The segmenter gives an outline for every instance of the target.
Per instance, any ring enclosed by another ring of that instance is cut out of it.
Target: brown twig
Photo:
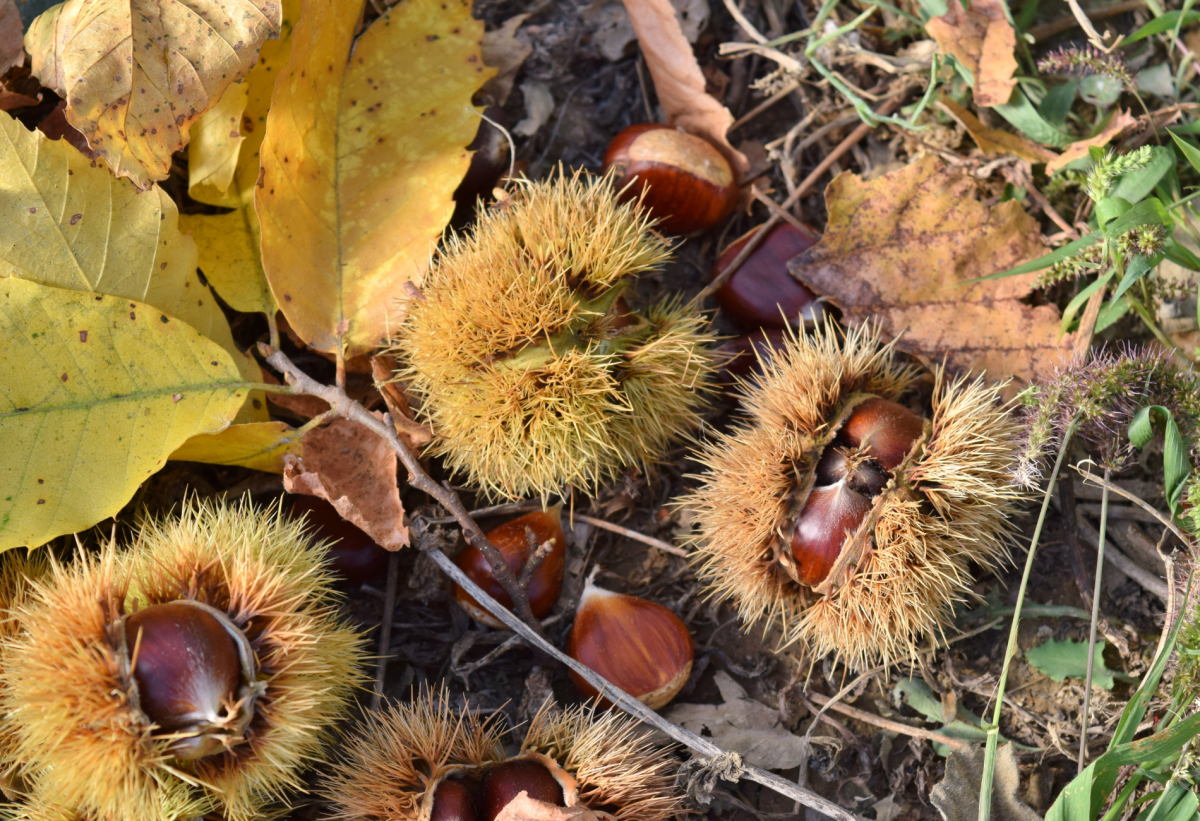
[[[341,388],[321,384],[297,368],[285,354],[260,343],[259,348],[268,363],[285,376],[287,383],[303,393],[323,399],[340,415],[358,423],[371,430],[386,441],[396,452],[407,470],[409,485],[428,494],[452,514],[460,526],[467,543],[477,548],[488,561],[495,578],[511,599],[519,617],[540,635],[541,625],[532,613],[528,599],[502,555],[468,514],[454,491],[435,482],[424,470],[416,457],[400,439],[389,413],[382,422],[360,404],[349,398]]]
[[[381,626],[375,683],[371,703],[371,711],[378,711],[381,705],[387,665],[391,648],[392,626],[397,592],[399,568],[399,552],[392,552],[388,557],[388,567],[384,603],[383,620]]]
[[[817,693],[810,693],[808,697],[818,704],[831,704],[830,709],[865,723],[912,737],[926,739],[944,744],[952,748],[957,749],[968,746],[968,742],[933,731],[886,719],[871,713],[839,703],[833,702],[831,698]]]
[[[1104,557],[1106,561],[1138,583],[1145,590],[1165,602],[1169,600],[1168,583],[1146,570],[1123,554],[1105,538]],[[1098,531],[1080,514],[1077,518],[1080,533],[1088,543],[1099,549],[1100,541]]]
[[[548,539],[540,544],[536,544],[536,537],[527,525],[526,532],[527,539],[532,543],[530,556],[522,568],[518,580],[522,590],[528,592],[528,588],[533,575],[554,547],[554,539]]]
[[[795,91],[801,84],[797,81],[792,81],[786,85],[776,93],[757,105],[737,120],[727,129],[727,133],[731,132],[750,121],[769,108]]]
[[[663,541],[597,518],[576,513],[571,516],[580,521],[624,536],[651,546],[670,554],[687,558],[689,553],[685,550]]]
[[[566,655],[546,639],[541,624],[534,620],[532,625],[503,606],[481,588],[436,546],[424,547],[418,538],[418,547],[486,610],[533,646],[559,661],[591,684],[601,696],[639,720],[650,725],[695,752],[714,773],[751,780],[839,821],[857,821],[856,817],[833,802],[761,768],[744,763],[739,753],[725,751],[710,741],[666,720],[586,666]],[[281,352],[261,346],[268,363],[283,373],[297,390],[324,399],[344,416],[359,422],[384,438],[409,469],[409,484],[428,493],[454,513],[465,534],[487,541],[454,494],[438,485],[430,478],[396,435],[390,420],[379,421],[342,391],[316,382],[301,371]],[[526,611],[529,605],[509,571],[508,576],[517,595],[506,590],[515,602],[523,599]]]
[[[832,165],[868,134],[873,128],[864,122],[836,146],[779,207],[781,211],[787,212],[798,200],[809,192]],[[740,267],[782,220],[776,211],[763,225],[761,229],[755,232],[732,262],[694,298],[693,303],[698,305],[718,290]],[[902,93],[883,102],[875,113],[879,116],[887,116],[900,105]]]
[[[1092,595],[1077,527],[1075,525],[1077,508],[1074,491],[1074,484],[1068,477],[1066,481],[1058,481],[1058,488],[1064,524],[1064,534],[1068,549],[1068,558],[1072,571],[1084,608],[1090,611],[1092,604]]]

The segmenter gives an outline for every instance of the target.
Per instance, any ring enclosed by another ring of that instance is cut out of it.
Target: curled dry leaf
[[[392,379],[398,367],[395,357],[385,354],[371,356],[372,375],[376,386],[383,398],[393,421],[397,433],[414,454],[420,455],[420,448],[432,440],[433,434],[431,427],[415,421],[407,397],[399,384]]]
[[[126,0],[68,0],[38,16],[25,35],[25,48],[31,53],[33,74],[67,101],[66,116],[119,177],[128,177],[142,188],[169,175],[172,153],[187,145],[191,125],[205,112],[216,104],[227,87],[251,69],[265,40],[278,36],[281,18],[280,0]]]
[[[992,383],[1014,376],[1026,381],[1051,372],[1071,350],[1072,337],[1059,338],[1059,311],[1052,305],[1032,307],[1021,302],[1035,274],[964,284],[1045,254],[1038,224],[1013,200],[989,208],[978,200],[974,181],[958,170],[944,166],[936,157],[930,157],[868,182],[850,173],[840,174],[825,191],[829,218],[825,234],[819,243],[788,264],[795,277],[842,308],[847,323],[878,322],[886,336],[899,339],[897,346],[930,366],[945,361],[951,372],[984,371]]]
[[[554,805],[531,798],[526,791],[522,790],[517,797],[508,803],[495,818],[495,821],[615,821],[615,817],[603,811],[595,811],[583,806],[563,807]]]
[[[409,533],[399,495],[397,480],[397,456],[387,442],[366,428],[348,419],[336,418],[332,422],[308,432],[303,438],[303,458],[288,454],[283,457],[284,486],[287,492],[313,495],[331,502],[342,517],[368,534],[377,544],[393,552],[409,544]]]
[[[1074,161],[1089,156],[1089,147],[1102,147],[1113,141],[1118,135],[1137,124],[1137,119],[1125,110],[1118,110],[1101,132],[1092,138],[1075,142],[1068,145],[1058,158],[1047,164],[1046,173],[1052,174]]]
[[[944,95],[939,104],[946,109],[950,115],[965,127],[984,155],[1011,154],[1031,162],[1053,162],[1058,155],[1054,152],[1020,135],[987,127],[973,114]]]
[[[958,1],[947,3],[948,10],[946,14],[927,21],[926,30],[943,51],[952,55],[974,76],[974,99],[977,105],[990,107],[1007,103],[1017,82],[1013,76],[1019,66],[1015,58],[1016,34],[1008,21],[1003,0],[974,0],[967,11]]]
[[[0,75],[4,74],[12,67],[22,65],[25,57],[22,34],[23,27],[15,0],[0,0]]]
[[[496,74],[483,85],[481,92],[487,95],[495,105],[503,105],[511,92],[515,79],[525,61],[532,52],[532,45],[524,39],[517,36],[517,30],[530,14],[518,14],[506,20],[498,29],[485,33],[481,42],[482,58],[486,66],[496,68]]]
[[[670,0],[625,0],[625,4],[654,83],[655,92],[670,124],[705,138],[720,150],[741,175],[745,175],[749,168],[748,159],[728,142],[726,133],[734,117],[721,103],[705,92],[706,81]]]

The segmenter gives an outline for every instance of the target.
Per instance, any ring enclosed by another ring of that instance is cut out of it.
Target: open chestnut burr
[[[970,563],[993,566],[1007,560],[1013,529],[1010,518],[1023,494],[1010,482],[1018,425],[997,400],[997,391],[980,380],[947,382],[939,370],[927,419],[901,402],[919,371],[900,363],[869,329],[848,332],[842,341],[831,323],[806,336],[788,337],[741,397],[748,419],[740,428],[713,437],[698,457],[708,468],[697,490],[682,501],[695,511],[699,532],[696,549],[701,575],[717,600],[732,600],[748,625],[767,620],[779,628],[782,643],[805,642],[816,657],[832,654],[858,670],[876,661],[906,657],[947,624],[952,603],[970,596]]]

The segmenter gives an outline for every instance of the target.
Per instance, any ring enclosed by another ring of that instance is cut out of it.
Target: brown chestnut
[[[790,275],[786,263],[817,243],[818,237],[815,231],[810,236],[788,223],[781,223],[773,228],[766,238],[721,287],[714,295],[722,312],[743,329],[797,327],[820,316],[822,309],[815,294]],[[714,280],[732,263],[758,231],[756,227],[733,242],[718,258],[713,271]]]
[[[798,577],[802,583],[813,586],[820,584],[830,572],[847,540],[856,532],[871,509],[870,499],[849,487],[844,480],[833,485],[814,487],[797,519],[791,540],[791,552],[796,563]]]
[[[723,155],[704,139],[663,124],[638,124],[624,129],[610,142],[604,157],[605,170],[613,172],[622,201],[635,200],[645,192],[642,204],[659,222],[658,228],[666,233],[680,235],[708,229],[723,221],[732,213],[738,198],[737,179],[733,169]]]
[[[565,556],[565,540],[561,524],[561,504],[546,511],[534,511],[488,531],[486,536],[501,553],[513,573],[518,575],[531,554],[530,541],[534,548],[553,538],[553,545],[531,577],[527,592],[533,614],[540,619],[549,616],[561,593]],[[506,608],[512,609],[511,599],[495,578],[487,558],[474,546],[468,546],[455,558],[455,563],[473,581]],[[489,613],[462,588],[455,584],[455,597],[460,606],[478,622],[504,630],[505,625]]]
[[[761,372],[761,360],[768,358],[776,351],[781,350],[786,340],[785,332],[778,328],[764,328],[724,341],[716,348],[717,354],[723,357],[724,362],[718,375],[717,384],[724,386],[734,386],[737,379],[744,379],[752,374]]]
[[[852,447],[861,449],[865,446],[867,454],[889,471],[900,465],[924,430],[924,419],[900,404],[874,396],[854,408],[839,434],[839,439],[843,439]]]
[[[328,555],[332,568],[337,575],[356,585],[367,583],[379,584],[386,577],[390,553],[374,542],[372,538],[356,526],[342,518],[335,507],[330,503],[317,497],[308,495],[297,495],[292,504],[291,514],[295,519],[305,515],[307,523],[314,529],[317,538],[329,542]]]
[[[690,676],[694,659],[694,645],[688,629],[677,615],[663,605],[636,597],[617,593],[597,587],[589,579],[580,600],[567,647],[567,654],[599,674],[652,709],[660,709],[678,694]],[[580,692],[589,697],[599,696],[599,691],[573,670],[569,673]]]
[[[479,789],[478,783],[464,779],[448,779],[440,782],[435,790],[430,821],[477,821],[478,815],[476,793]]]
[[[547,768],[538,761],[530,759],[512,759],[490,769],[483,780],[481,807],[482,811],[482,821],[493,821],[507,805],[524,790],[530,798],[557,806],[564,806],[564,797],[562,788]]]

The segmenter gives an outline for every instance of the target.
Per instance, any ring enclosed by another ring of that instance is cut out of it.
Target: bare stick
[[[685,558],[690,555],[687,551],[664,541],[645,535],[633,530],[593,517],[577,513],[573,513],[573,518],[596,527],[620,534],[626,537],[654,547],[667,553]]]
[[[388,558],[388,567],[384,603],[383,620],[381,626],[375,685],[371,705],[373,711],[379,710],[383,693],[387,665],[390,654],[393,621],[397,589],[399,556],[398,552],[392,552]]]
[[[829,704],[831,709],[855,719],[881,728],[891,730],[915,738],[921,738],[939,742],[955,749],[967,746],[968,742],[933,731],[889,720],[868,712],[843,704],[833,702],[831,698],[817,693],[809,693],[807,697],[819,704]]]
[[[389,414],[382,422],[370,413],[359,403],[349,398],[341,388],[321,384],[297,368],[285,354],[260,343],[259,348],[268,363],[284,375],[287,383],[303,393],[323,399],[340,415],[364,426],[383,438],[395,451],[407,470],[409,485],[431,496],[453,515],[462,530],[467,543],[479,549],[487,560],[497,581],[509,596],[518,615],[539,635],[542,629],[539,621],[533,616],[527,596],[501,554],[467,513],[456,493],[434,481],[422,468],[417,458],[399,438]]]
[[[1193,546],[1192,540],[1183,533],[1173,520],[1131,492],[1112,482],[1102,479],[1091,473],[1075,466],[1076,471],[1080,474],[1084,482],[1106,489],[1131,501],[1148,512],[1160,523],[1174,534],[1184,545]]]
[[[1102,582],[1103,566],[1106,542],[1105,536],[1108,508],[1108,494],[1107,489],[1102,497],[1101,508],[1100,530],[1097,537],[1097,556],[1089,638],[1084,698],[1081,720],[1081,736],[1077,762],[1077,773],[1082,773],[1087,755],[1088,723],[1094,667],[1094,656]],[[1104,479],[1107,483],[1111,477],[1111,470],[1106,467]],[[1071,482],[1065,483],[1069,487]]]
[[[1167,603],[1169,596],[1167,583],[1131,560],[1105,539],[1103,552],[1105,561],[1124,573],[1135,581],[1148,592]],[[1100,534],[1081,514],[1077,519],[1081,535],[1093,546],[1100,550]]]

